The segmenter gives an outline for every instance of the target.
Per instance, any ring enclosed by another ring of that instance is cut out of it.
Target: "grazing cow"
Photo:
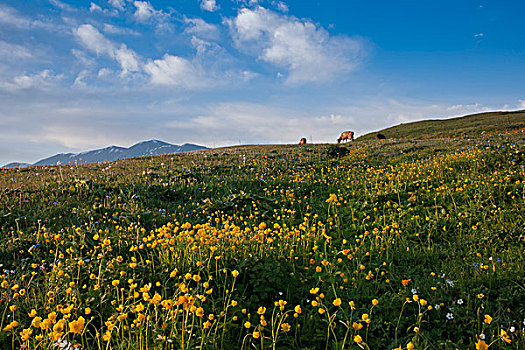
[[[299,145],[305,145],[307,143],[307,139],[303,137],[303,138],[300,139]]]
[[[386,139],[385,135],[378,133],[376,136],[376,140],[382,140]]]
[[[354,132],[352,131],[343,131],[340,136],[337,140],[338,143],[345,140],[348,141],[354,141]]]

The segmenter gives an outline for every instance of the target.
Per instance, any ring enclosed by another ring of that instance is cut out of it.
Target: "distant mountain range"
[[[30,166],[51,165],[55,165],[59,162],[62,164],[74,164],[106,162],[135,157],[179,153],[207,149],[206,147],[187,143],[179,146],[156,140],[151,140],[138,143],[128,148],[116,146],[112,146],[101,149],[93,150],[76,154],[74,153],[61,153],[41,160],[33,164],[12,162],[1,168],[20,168]]]
[[[28,163],[27,163],[14,162],[7,164],[1,167],[4,168],[8,169],[13,168],[24,168],[32,165]]]

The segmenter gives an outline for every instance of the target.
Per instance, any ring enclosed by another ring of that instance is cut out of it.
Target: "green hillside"
[[[525,110],[520,111],[504,112],[488,112],[441,120],[427,120],[402,124],[366,134],[356,139],[361,140],[370,140],[375,139],[377,133],[381,133],[388,138],[404,139],[413,138],[420,139],[454,137],[461,137],[474,138],[487,133],[510,133],[525,129]]]
[[[525,349],[525,232],[525,140],[520,133],[485,133],[482,138],[436,139],[296,145],[251,145],[127,159],[108,163],[0,169],[0,350],[40,350],[61,349],[103,350],[116,349],[182,350],[249,349],[401,350]]]

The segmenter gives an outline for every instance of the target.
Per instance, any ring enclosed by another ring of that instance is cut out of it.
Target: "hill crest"
[[[522,129],[525,129],[525,110],[519,110],[517,111],[504,111],[486,112],[468,115],[445,119],[430,119],[400,124],[377,131],[368,133],[355,139],[358,140],[370,140],[374,139],[378,133],[382,134],[387,138],[391,138],[402,139],[406,138],[423,139],[453,137],[466,137],[471,138],[478,137],[488,132],[509,132]]]

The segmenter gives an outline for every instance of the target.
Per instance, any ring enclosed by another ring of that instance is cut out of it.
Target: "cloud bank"
[[[226,21],[230,27],[233,39],[238,49],[252,55],[265,62],[287,71],[285,82],[289,84],[301,84],[311,82],[326,82],[355,70],[365,53],[363,42],[357,39],[344,36],[332,36],[324,29],[307,20],[301,20],[294,17],[279,14],[259,6],[254,9],[245,8],[240,10],[236,17]]]
[[[131,72],[135,72],[139,71],[140,67],[139,59],[136,53],[132,50],[128,48],[125,44],[117,45],[108,39],[90,24],[85,24],[78,27],[74,32],[76,36],[85,48],[99,55],[105,55],[117,61],[122,69],[121,75],[124,76]]]

